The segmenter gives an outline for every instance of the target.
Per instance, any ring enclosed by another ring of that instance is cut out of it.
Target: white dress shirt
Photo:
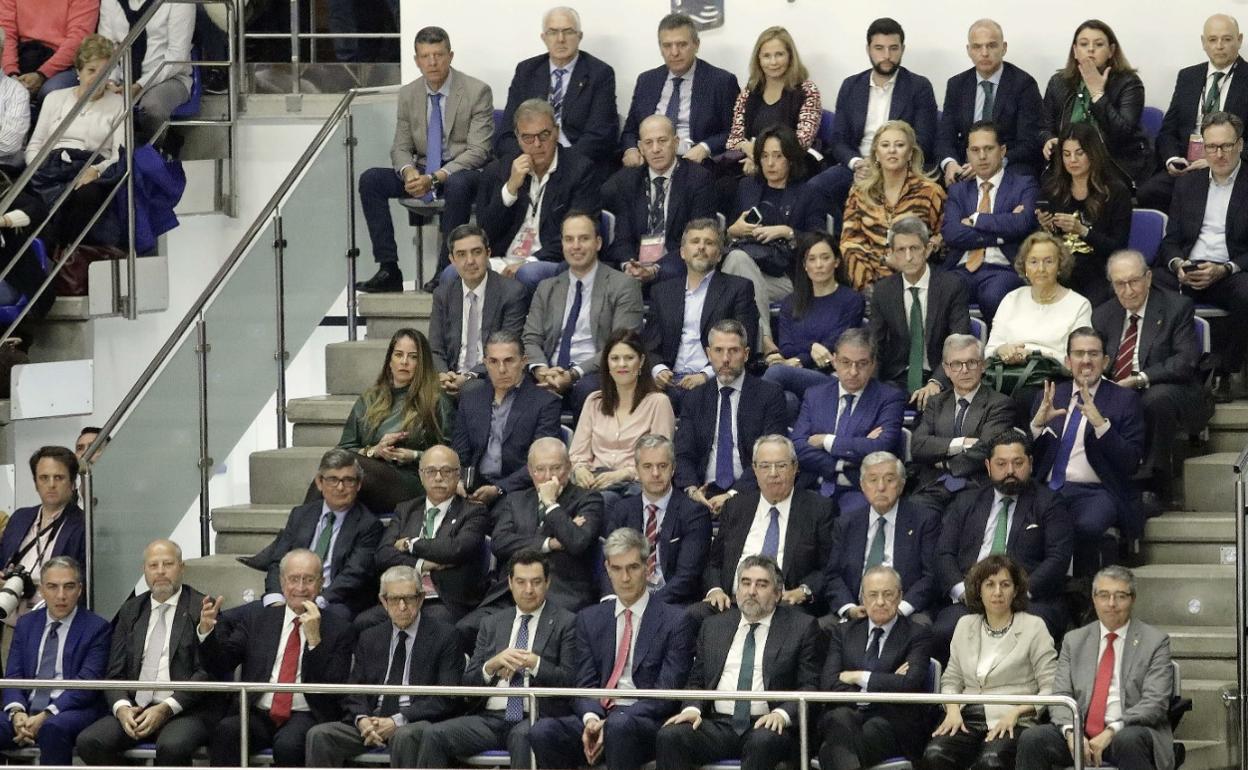
[[[737,435],[738,425],[737,419],[745,373],[724,386],[717,378],[713,380],[717,388],[714,438],[705,469],[704,479],[705,483],[713,483],[716,478],[716,459],[718,455],[718,428],[722,403],[722,397],[718,392],[718,388],[727,387],[733,389],[729,399],[732,412],[731,421],[734,442],[740,441]],[[740,479],[744,471],[740,458],[739,447],[734,445],[732,453],[733,471],[734,478]]]
[[[628,608],[618,598],[614,600],[615,630],[612,651],[618,652],[625,628],[625,618],[624,613],[626,609],[632,610],[632,636],[628,654],[628,659],[616,684],[616,690],[633,690],[637,689],[633,681],[632,672],[635,665],[634,655],[643,617],[650,598],[650,592],[646,592]],[[635,703],[637,699],[616,697],[612,699],[617,706],[626,706]],[[601,719],[598,715],[587,711],[582,717],[584,722],[594,719]]]
[[[388,660],[386,670],[387,680],[394,661],[394,655],[397,650],[396,642],[399,634],[406,632],[405,645],[405,656],[404,669],[401,681],[405,684],[410,684],[410,673],[414,640],[417,633],[420,621],[420,617],[418,613],[412,624],[406,629],[402,629],[391,623],[391,633],[388,644]],[[398,702],[400,711],[394,714],[381,716],[391,718],[398,727],[406,724],[406,718],[401,711],[410,704],[411,695],[400,695]],[[374,696],[378,709],[385,696]],[[356,720],[356,725],[367,715],[360,715]]]
[[[689,289],[687,279],[684,294],[684,311],[680,341],[675,362],[675,373],[680,376],[696,373],[705,374],[708,378],[714,376],[714,369],[710,364],[702,344],[701,331],[701,320],[711,281],[716,271],[712,270],[694,288]],[[654,376],[669,368],[665,363],[658,363],[651,369]]]
[[[897,622],[897,615],[882,626],[878,625],[868,618],[867,639],[866,651],[870,651],[872,645],[871,638],[873,632],[876,628],[880,628],[883,632],[880,638],[880,650],[882,652],[892,631],[895,627]],[[869,682],[872,672],[868,671],[861,671],[858,680],[858,685],[864,692],[869,690]]]
[[[745,643],[751,622],[742,615],[725,658],[723,670],[715,689],[719,691],[737,691]],[[766,691],[763,673],[764,653],[771,623],[774,617],[774,611],[759,621],[754,633],[755,649],[750,690],[756,692]],[[719,714],[732,717],[737,701],[729,700],[714,700],[713,705],[714,711]],[[750,701],[750,713],[753,718],[768,714],[767,700]],[[787,713],[778,708],[773,711],[782,715],[787,726],[789,722]],[[700,710],[690,706],[700,714]]]
[[[975,398],[982,388],[982,384],[976,386],[976,388],[967,394],[961,395],[954,390],[954,409],[955,421],[959,406],[956,401],[964,399],[968,402],[967,409],[969,413],[969,405],[974,403]],[[951,439],[948,450],[948,455],[951,456],[961,453],[966,450],[965,437],[959,436]]]
[[[1141,372],[1140,357],[1141,346],[1140,342],[1144,329],[1147,300],[1137,311],[1124,311],[1123,319],[1122,336],[1120,337],[1118,350],[1121,350],[1121,344],[1125,339],[1128,332],[1132,315],[1136,315],[1138,319],[1137,324],[1137,337],[1132,359],[1132,372]],[[1111,361],[1105,375],[1110,377],[1115,362]]]
[[[859,161],[870,160],[873,140],[877,131],[889,118],[896,79],[896,73],[886,81],[883,86],[876,85],[874,78],[874,72],[868,78],[868,107],[864,127],[864,132],[859,148],[859,157],[850,160],[850,168],[855,167]]]
[[[568,283],[567,295],[561,317],[560,330],[565,328],[576,297],[576,281],[582,282],[582,301],[571,340],[570,359],[578,373],[583,373],[582,364],[594,359],[597,353],[593,332],[592,303],[592,294],[597,271],[599,265],[596,261],[593,266],[584,276],[577,277],[570,269],[564,273]]]
[[[840,425],[841,415],[846,406],[845,396],[854,396],[848,413],[852,415],[853,409],[858,407],[865,391],[865,387],[857,391],[850,391],[843,388],[839,390],[837,401],[835,406],[836,412],[833,426]],[[845,466],[845,461],[838,459],[835,464],[837,473],[835,483],[840,486],[852,486],[849,478],[842,472]],[[823,450],[831,454],[837,436],[833,433],[825,434],[823,445]]]
[[[768,502],[764,496],[760,494],[758,503],[737,567],[746,558],[760,553],[770,521],[770,509],[774,507],[778,510],[779,534],[776,558],[777,566],[783,567],[788,519],[792,501],[792,491],[787,497],[774,503]]]
[[[1130,620],[1114,632],[1117,636],[1114,641],[1114,666],[1108,694],[1105,715],[1105,725],[1116,733],[1123,729],[1122,674],[1125,640],[1129,632]],[[1097,667],[1106,648],[1109,629],[1102,624],[1099,624],[1099,638],[1097,660]]]
[[[1242,166],[1242,162],[1238,162],[1224,183],[1217,182],[1210,171],[1210,175],[1203,221],[1199,235],[1189,254],[1191,261],[1207,261],[1223,264],[1230,263],[1235,271],[1226,239],[1229,205],[1236,180]]]
[[[1018,497],[1004,495],[999,491],[994,490],[992,503],[989,511],[989,515],[981,539],[981,545],[976,558],[977,562],[986,557],[991,550],[1001,509],[1002,500],[1008,498],[1012,501],[1008,513],[1006,525],[1007,539],[1017,513]],[[965,594],[965,581],[960,581],[950,589],[949,595],[951,600],[956,603],[962,600]]]
[[[1075,434],[1074,441],[1066,468],[1065,481],[1089,484],[1102,484],[1101,480],[1088,461],[1085,443],[1087,417],[1081,407],[1078,414],[1082,424]],[[1067,411],[1062,424],[1062,432],[1055,435],[1059,443],[1070,421],[1075,415],[1075,407],[1078,402],[1079,392],[1078,387],[1072,387],[1071,397],[1065,407]],[[1107,417],[1099,428],[1094,428],[1094,436],[1099,439],[1105,435],[1112,426]],[[1032,439],[1037,439],[1046,430],[1053,431],[1047,425],[1039,429],[1032,425]],[[1099,379],[1088,390],[1093,401],[1101,383]],[[1051,470],[1045,481],[1052,479]]]
[[[539,627],[541,615],[545,602],[529,614],[527,646],[522,649],[531,651],[536,634]],[[519,608],[515,608],[507,649],[517,649],[517,641],[523,613]],[[487,699],[486,706],[486,711],[505,711],[508,697],[504,696],[494,696]],[[523,687],[530,687],[530,677],[535,676],[541,663],[540,656],[533,669],[525,669],[524,674]],[[503,688],[510,687],[510,679],[500,676],[493,686]],[[488,685],[491,681],[491,676],[485,672],[484,665],[481,672],[484,682]],[[526,697],[523,701],[523,711],[527,714],[529,710],[529,701]]]
[[[53,680],[64,680],[64,657],[66,641],[79,607],[75,605],[68,615],[59,621],[61,624],[58,629],[56,662]],[[35,660],[42,660],[51,624],[58,621],[48,611],[45,615],[45,622]],[[50,702],[46,710],[55,716],[59,711],[54,701],[64,692],[64,688],[51,690],[50,695]],[[26,707],[18,701],[13,701],[5,705],[5,711],[9,713],[16,711],[25,711]],[[37,672],[32,672],[32,679]],[[33,691],[26,691],[28,696]]]
[[[328,557],[324,561],[322,567],[323,590],[329,587],[333,578],[332,570],[333,556],[337,539],[349,510],[333,511],[335,515],[332,533],[327,552]],[[327,502],[323,502],[320,516],[311,540],[305,547],[314,551],[326,524],[326,517],[332,510]],[[285,602],[284,595],[280,591],[265,593],[262,600],[265,606],[271,606]],[[324,599],[323,593],[318,593],[315,602],[319,608],[323,609],[328,606],[328,602]]]
[[[416,538],[409,538],[408,545],[409,554],[413,551],[417,540],[425,538],[424,522],[426,513],[431,507],[436,508],[438,512],[435,516],[432,529],[435,534],[441,526],[449,511],[449,507],[455,498],[451,497],[434,506],[429,506],[427,499],[420,510],[422,524],[421,535]],[[430,591],[433,585],[431,580],[426,580],[427,576],[424,571],[425,559],[418,559],[414,568],[422,578],[426,593],[426,598],[436,597],[436,589]]]
[[[871,550],[872,544],[881,526],[884,528],[885,540],[884,556],[882,564],[891,567],[894,563],[894,551],[896,528],[899,506],[897,502],[890,509],[882,514],[870,506],[868,513],[868,528],[863,557],[864,573]],[[903,600],[899,607],[899,612],[907,617],[914,612],[914,607],[908,602]],[[842,617],[857,604],[850,602],[837,609],[837,613]]]
[[[670,202],[672,197],[672,187],[674,173],[678,160],[674,160],[666,170],[659,172],[648,166],[646,194],[647,198],[647,220],[654,195],[654,181],[658,178],[665,178],[664,193],[664,198],[662,206],[664,230],[650,235],[663,236],[665,232]]]
[[[9,160],[14,161],[20,159],[30,127],[30,94],[15,78],[0,75],[0,160]]]
[[[163,682],[172,681],[169,671],[170,645],[174,620],[182,589],[180,586],[175,593],[162,603],[153,598],[149,598],[150,613],[142,648],[145,652],[159,617],[159,608],[164,605],[170,608],[164,612],[165,640],[157,667],[156,681]],[[155,690],[151,703],[162,702],[170,708],[173,715],[179,714],[183,708],[172,696],[172,690]],[[120,699],[112,704],[112,712],[115,716],[119,708],[137,705],[128,699]]]
[[[570,62],[561,66],[557,65],[552,61],[548,61],[549,67],[548,96],[556,81],[555,72],[558,68],[565,71],[563,78],[562,91],[563,101],[565,102],[571,88],[574,70],[579,60],[579,51]],[[561,108],[557,116],[557,124],[560,129],[557,143],[564,147],[572,147],[571,141],[562,129],[562,122],[563,112]]]
[[[275,653],[273,666],[270,673],[269,682],[278,683],[283,660],[283,656],[291,632],[298,633],[300,639],[299,652],[299,658],[293,683],[302,683],[302,655],[307,646],[307,642],[301,622],[296,632],[293,622],[297,615],[287,606],[283,614],[282,630]],[[292,700],[292,711],[308,711],[309,707],[306,696],[302,693],[294,693]],[[274,694],[270,692],[262,694],[257,703],[257,708],[266,711],[271,710]]]
[[[696,73],[697,63],[696,58],[693,64],[685,74],[679,76],[682,80],[678,115],[675,128],[679,143],[677,150],[678,154],[683,156],[693,145],[691,134],[691,118],[693,85]],[[655,111],[655,115],[666,115],[674,87],[673,81],[676,76],[669,69]]]
[[[920,311],[925,330],[927,324],[929,304],[928,300],[931,277],[931,269],[925,266],[924,270],[917,282],[911,283],[907,277],[902,276],[902,293],[904,317],[908,328],[911,309],[914,299],[911,288],[919,288],[919,295]],[[922,339],[923,352],[922,359],[925,365],[928,360],[927,356],[925,332]]]
[[[540,250],[541,212],[541,204],[548,182],[557,168],[559,157],[557,149],[548,171],[539,178],[533,172],[529,176],[529,200],[524,221],[506,251],[506,255],[512,255],[523,241],[527,230],[531,230],[533,239],[530,252],[525,261],[536,261],[535,254]],[[502,202],[506,208],[510,208],[519,200],[518,195],[512,195],[504,181],[501,193]],[[501,272],[507,265],[506,259],[500,258],[491,258],[491,268]]]
[[[463,284],[460,349],[456,365],[457,371],[464,372],[468,353],[468,339],[470,311],[470,295],[475,296],[480,324],[484,324],[484,308],[487,284],[489,280],[489,270],[475,289],[470,289]],[[483,329],[478,332],[478,343],[476,351],[476,361],[484,363],[483,349],[486,336]]]
[[[1002,64],[992,75],[986,78],[976,72],[975,96],[972,116],[973,122],[985,119],[992,120],[992,115],[984,116],[983,111],[986,102],[983,86],[984,82],[991,82],[994,87],[994,105],[999,97],[1001,80],[1004,68]],[[957,163],[956,159],[951,156],[941,159],[940,166],[943,172],[949,163]]]
[[[1005,169],[1004,165],[993,176],[986,180],[982,179],[977,176],[973,178],[976,190],[975,198],[977,207],[983,192],[982,186],[985,181],[991,184],[989,191],[989,212],[995,211],[995,201],[1002,183]],[[999,237],[997,239],[998,246],[989,246],[984,248],[984,259],[986,263],[1012,268],[1013,264],[1004,254],[999,247],[1005,240]],[[969,214],[973,228],[977,220],[979,214],[978,210]],[[959,260],[959,265],[966,264],[970,251],[966,251]]]
[[[666,511],[670,504],[672,496],[672,489],[669,485],[667,493],[657,499],[651,499],[643,489],[642,496],[642,533],[645,533],[648,514],[647,507],[652,504],[656,506],[655,518],[656,522],[656,561],[654,574],[648,582],[652,591],[663,587],[665,583],[662,567],[662,556],[663,538],[661,537]]]

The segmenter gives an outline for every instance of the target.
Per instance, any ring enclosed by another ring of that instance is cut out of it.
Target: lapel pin
[[[1139,642],[1139,638],[1136,638],[1132,640],[1132,646],[1134,647],[1138,646]]]
[[[911,529],[907,531],[907,536],[912,536],[913,534],[913,529]]]

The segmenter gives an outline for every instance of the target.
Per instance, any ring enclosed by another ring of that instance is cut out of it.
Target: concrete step
[[[212,514],[213,529],[216,533],[215,547],[218,552],[233,553],[255,553],[270,543],[285,525],[292,506],[282,505],[257,505],[245,504],[213,509]]]
[[[1195,626],[1189,625],[1167,626],[1157,626],[1170,636],[1172,654],[1175,658],[1192,659],[1204,658],[1213,659],[1226,659],[1234,661],[1236,651],[1233,625],[1217,626]]]
[[[1135,570],[1138,592],[1136,615],[1154,625],[1200,627],[1223,626],[1234,616],[1234,566],[1202,564],[1149,564]]]
[[[306,398],[292,399],[288,403],[287,413],[288,419],[293,425],[293,446],[324,446],[337,444],[341,436],[343,425],[358,397],[349,395],[336,396],[327,395]]]
[[[313,481],[320,458],[329,447],[289,447],[285,449],[265,450],[251,453],[249,460],[250,486],[250,499],[253,504],[270,505],[285,505],[289,507],[302,503],[309,485]]]
[[[326,372],[326,387],[329,394],[358,396],[375,382],[382,367],[388,346],[388,339],[332,343],[325,346]]]
[[[1237,401],[1225,404],[1217,404],[1208,426],[1211,431],[1218,430],[1233,430],[1248,431],[1248,401]]]
[[[1180,740],[1187,750],[1183,770],[1223,770],[1233,767],[1231,753],[1226,741],[1222,740]]]
[[[408,291],[401,293],[373,294],[359,294],[359,314],[367,320],[367,338],[371,340],[388,340],[398,329],[406,327],[414,328],[423,332],[427,330],[427,323],[432,304],[432,295],[421,291]]]
[[[1204,740],[1225,741],[1228,733],[1230,711],[1223,705],[1222,694],[1225,690],[1234,688],[1233,680],[1224,680],[1196,679],[1184,677],[1183,684],[1183,696],[1193,699],[1193,710],[1184,717],[1176,732],[1176,738]]]
[[[1184,464],[1184,507],[1190,511],[1204,511],[1213,512],[1234,510],[1234,477],[1232,465],[1237,458],[1237,452],[1216,452],[1186,460]]]
[[[29,353],[31,362],[36,363],[93,358],[94,336],[90,321],[88,297],[79,297],[57,297],[45,318],[34,325],[33,340]]]
[[[185,561],[184,582],[204,592],[212,591],[214,595],[223,597],[225,610],[261,598],[263,592],[264,574],[240,564],[236,558],[238,554],[217,553],[206,557],[189,559]]]
[[[1146,563],[1155,564],[1229,564],[1234,564],[1234,515],[1226,513],[1191,512],[1187,515],[1164,514],[1147,522],[1143,546],[1143,556]]]
[[[1181,658],[1177,657],[1173,659],[1179,664],[1184,677],[1184,682],[1188,678],[1216,680],[1230,682],[1236,681],[1237,671],[1234,659]]]

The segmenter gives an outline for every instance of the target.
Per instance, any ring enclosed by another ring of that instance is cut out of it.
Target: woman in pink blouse
[[[601,390],[593,392],[586,400],[570,448],[573,481],[579,486],[614,495],[628,493],[636,484],[637,477],[633,451],[636,440],[648,433],[657,433],[672,438],[675,419],[669,398],[659,390],[654,382],[640,336],[633,330],[621,329],[613,332],[601,354],[600,371],[609,373],[609,377],[603,377]]]
[[[754,174],[753,140],[765,129],[775,124],[784,125],[794,130],[803,149],[809,149],[816,138],[822,114],[819,88],[810,79],[797,51],[793,38],[784,27],[774,26],[766,29],[758,37],[751,57],[748,82],[739,95],[734,106],[732,123],[726,147],[744,152],[743,165],[745,174]]]

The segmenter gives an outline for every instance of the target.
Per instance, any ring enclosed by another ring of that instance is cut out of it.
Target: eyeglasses
[[[1093,593],[1094,600],[1103,601],[1108,601],[1112,600],[1117,603],[1123,603],[1132,598],[1134,594],[1126,591],[1117,591],[1113,592],[1101,590]]]
[[[443,477],[451,478],[459,475],[460,471],[460,467],[424,467],[419,470],[420,475],[430,478]]]
[[[1212,153],[1212,154],[1227,155],[1231,154],[1240,142],[1236,142],[1215,144],[1205,144],[1204,148],[1207,154]]]
[[[520,142],[525,145],[532,145],[549,141],[553,135],[553,129],[546,129],[534,134],[530,133],[521,133],[517,135]]]
[[[979,360],[969,360],[965,361],[948,361],[943,364],[950,370],[956,372],[967,372],[977,370],[982,366],[983,362]]]
[[[316,585],[322,578],[317,575],[308,575],[285,575],[281,577],[281,581],[286,584],[299,587],[306,587]]]
[[[1137,289],[1145,283],[1147,279],[1147,274],[1123,280],[1112,281],[1111,284],[1115,290],[1133,290]]]
[[[842,357],[837,357],[835,360],[836,367],[842,368],[854,371],[864,370],[872,366],[874,362],[870,359],[858,360],[852,360]]]
[[[869,603],[881,600],[891,602],[896,600],[899,595],[897,591],[893,590],[887,590],[885,591],[868,592],[864,595],[864,599]]]
[[[354,487],[360,483],[360,479],[355,476],[345,476],[343,477],[323,475],[319,477],[324,484],[335,487]]]
[[[754,462],[753,465],[756,471],[763,472],[782,471],[786,470],[793,465],[792,461],[778,461],[776,462]]]
[[[385,602],[397,605],[404,604],[409,607],[413,606],[419,599],[423,598],[423,594],[406,594],[402,595],[384,595]]]
[[[579,36],[580,32],[573,28],[547,28],[544,33],[546,37],[555,38],[562,38]]]

